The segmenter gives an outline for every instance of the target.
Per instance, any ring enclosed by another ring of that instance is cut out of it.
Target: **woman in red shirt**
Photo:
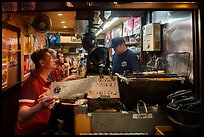
[[[64,66],[64,56],[61,50],[57,51],[56,66],[57,67],[53,70],[52,70],[50,74],[52,78],[52,82],[57,81],[64,81],[78,79],[78,76],[74,75],[70,75],[66,77],[65,74],[65,70],[63,64]]]
[[[34,52],[31,56],[31,58],[35,65],[35,69],[36,69],[32,75],[25,81],[21,88],[19,100],[19,106],[18,119],[15,125],[15,134],[18,135],[31,135],[40,134],[47,129],[48,124],[50,117],[50,109],[54,107],[57,97],[50,94],[50,90],[48,90],[50,87],[50,81],[48,80],[48,76],[50,73],[56,66],[55,62],[54,62],[52,57],[48,51],[48,49],[41,49],[38,51]]]

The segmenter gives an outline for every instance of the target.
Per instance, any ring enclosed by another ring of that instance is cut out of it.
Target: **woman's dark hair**
[[[34,64],[35,64],[35,68],[38,69],[40,65],[39,61],[42,59],[44,59],[47,53],[49,53],[49,51],[46,47],[46,49],[41,49],[36,51],[31,54],[31,58]]]

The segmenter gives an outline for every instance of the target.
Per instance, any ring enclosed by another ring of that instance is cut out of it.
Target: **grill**
[[[143,74],[134,74],[123,76],[122,76],[118,74],[118,80],[119,90],[121,102],[125,104],[126,107],[135,107],[138,101],[141,100],[145,101],[146,105],[167,104],[167,95],[177,90],[189,88],[189,83],[185,77],[178,76],[173,74],[153,74],[149,75]]]

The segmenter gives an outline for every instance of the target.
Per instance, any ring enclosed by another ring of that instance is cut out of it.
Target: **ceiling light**
[[[66,21],[62,21],[60,22],[64,24],[65,22]]]
[[[67,26],[63,26],[63,28],[67,28]]]
[[[59,16],[60,16],[64,15],[61,13],[56,14]]]

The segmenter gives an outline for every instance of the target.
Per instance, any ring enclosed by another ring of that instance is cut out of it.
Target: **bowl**
[[[186,124],[200,124],[202,121],[202,112],[200,111],[186,111],[174,108],[168,105],[166,105],[167,109],[167,114],[172,118],[181,123]]]

